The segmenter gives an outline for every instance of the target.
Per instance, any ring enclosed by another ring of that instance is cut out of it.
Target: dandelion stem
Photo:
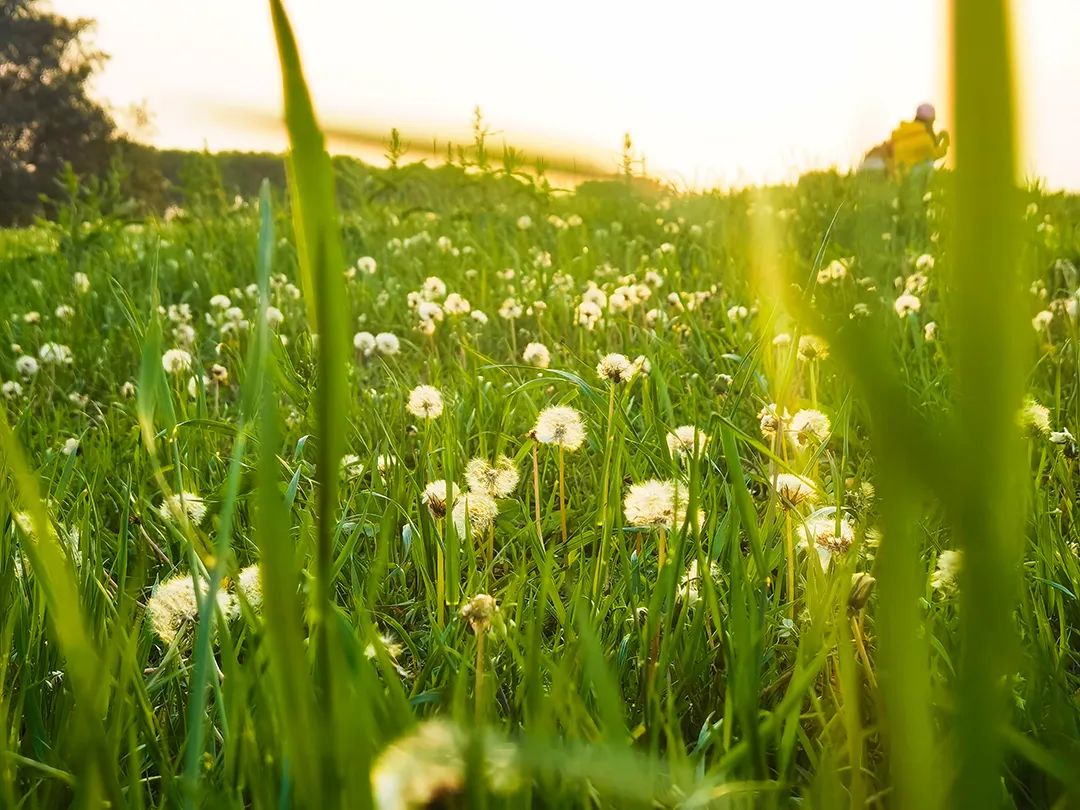
[[[561,444],[559,447],[559,491],[560,511],[561,529],[563,545],[567,542],[568,537],[565,494],[565,462],[564,464],[565,450]]]
[[[662,569],[666,562],[666,529],[661,527],[658,531],[658,570]]]
[[[791,514],[791,509],[785,508],[785,547],[787,563],[787,588],[789,604],[789,616],[794,621],[795,613],[795,565],[793,536]]]
[[[483,694],[483,684],[485,669],[485,646],[486,630],[482,630],[476,636],[477,640],[475,672],[475,683],[474,687],[475,693],[475,712],[478,723],[483,720],[484,707]]]
[[[541,516],[540,487],[538,456],[538,444],[534,440],[532,448],[534,499],[536,528],[541,546],[543,546],[543,536]]]
[[[442,540],[443,533],[441,530],[441,525],[437,525],[436,540],[436,595],[437,623],[440,628],[445,625],[445,561]]]
[[[877,689],[877,682],[869,658],[865,645],[862,616],[861,612],[851,618],[852,633],[860,659],[866,672],[867,679],[871,687]]]

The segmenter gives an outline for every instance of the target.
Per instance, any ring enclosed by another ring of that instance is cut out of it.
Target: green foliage
[[[1012,188],[1007,96],[957,110],[957,173],[887,180],[818,173],[788,187],[681,196],[633,176],[563,194],[490,164],[480,117],[470,167],[399,164],[383,171],[327,157],[283,8],[273,3],[291,143],[287,198],[279,176],[238,201],[221,159],[199,157],[185,170],[184,197],[166,218],[132,219],[117,183],[68,182],[56,222],[0,234],[0,355],[0,632],[10,652],[0,664],[0,802],[3,806],[388,807],[391,767],[404,784],[468,806],[1066,806],[1078,800],[1080,568],[1076,506],[1080,420],[1080,197]],[[463,481],[466,462],[505,455],[520,476],[484,532],[479,513],[455,528],[453,497],[445,515],[421,494],[433,480]],[[627,486],[652,479],[676,482],[686,516],[650,530],[628,525]],[[572,453],[533,440],[538,412],[556,403],[579,410],[587,436]],[[958,96],[975,97],[969,81],[1008,76],[1004,58],[982,56],[962,35],[957,43]],[[627,382],[600,378],[597,362],[610,352],[648,359]],[[961,26],[985,46],[1001,40],[1005,20],[988,13]],[[445,405],[431,420],[408,408],[411,390],[434,385]],[[812,504],[778,486],[777,474],[804,475],[819,493]],[[1000,140],[964,142],[980,115],[1005,128]],[[688,453],[670,433],[694,425],[709,441]],[[1024,393],[1046,406],[1016,425]],[[796,427],[813,410],[824,412],[828,427]],[[180,594],[180,611],[161,613],[163,593]]]

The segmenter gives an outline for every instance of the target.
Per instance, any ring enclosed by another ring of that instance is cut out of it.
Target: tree
[[[40,211],[40,198],[57,190],[56,181],[66,163],[79,172],[101,173],[108,164],[114,124],[107,112],[87,96],[86,83],[106,57],[85,44],[84,38],[94,22],[84,19],[69,19],[38,9],[38,0],[0,0],[0,226],[25,222]]]

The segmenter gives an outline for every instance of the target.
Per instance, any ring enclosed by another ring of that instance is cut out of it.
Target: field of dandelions
[[[114,807],[743,806],[890,806],[897,759],[924,761],[926,782],[947,791],[957,771],[953,761],[964,558],[933,486],[899,504],[918,601],[901,609],[919,646],[892,668],[879,657],[879,578],[891,537],[880,520],[889,505],[870,444],[879,404],[901,399],[931,432],[951,407],[949,175],[900,182],[816,174],[793,186],[722,194],[676,194],[642,181],[585,184],[573,193],[475,165],[338,172],[343,262],[339,269],[350,344],[340,375],[345,413],[324,414],[314,393],[321,343],[312,332],[289,203],[280,192],[224,205],[219,189],[196,190],[163,218],[132,222],[98,213],[91,197],[70,202],[58,222],[0,234],[0,377],[5,420],[0,498],[0,627],[8,652],[0,666],[0,806],[53,808],[87,796]],[[1030,189],[1021,232],[1028,392],[1013,420],[1027,518],[1016,537],[1015,668],[998,693],[1009,728],[999,795],[1007,806],[1048,806],[1076,786],[1080,675],[1077,522],[1079,203]],[[909,709],[929,723],[918,751],[889,747],[883,690],[901,694],[923,676]],[[319,480],[320,424],[335,416],[347,424],[335,487]],[[864,326],[881,354],[858,354]],[[929,449],[924,465],[950,471]]]

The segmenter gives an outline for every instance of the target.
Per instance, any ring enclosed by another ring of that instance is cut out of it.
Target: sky
[[[618,167],[623,134],[629,132],[648,172],[687,187],[734,186],[791,179],[804,170],[834,166],[847,169],[923,101],[936,103],[940,125],[948,128],[948,5],[942,0],[816,0],[667,0],[663,2],[591,0],[382,0],[286,0],[319,116],[325,125],[383,133],[396,126],[415,144],[469,140],[474,106],[480,105],[498,149],[503,144],[578,157],[606,170]],[[94,83],[93,92],[121,114],[132,104],[146,103],[153,117],[152,129],[140,137],[162,147],[283,150],[280,80],[267,2],[256,0],[51,0],[54,11],[98,19],[93,42],[112,57]],[[1051,188],[1080,188],[1080,0],[1017,0],[1014,4],[1021,177],[1042,179]],[[331,141],[332,152],[350,149]]]

